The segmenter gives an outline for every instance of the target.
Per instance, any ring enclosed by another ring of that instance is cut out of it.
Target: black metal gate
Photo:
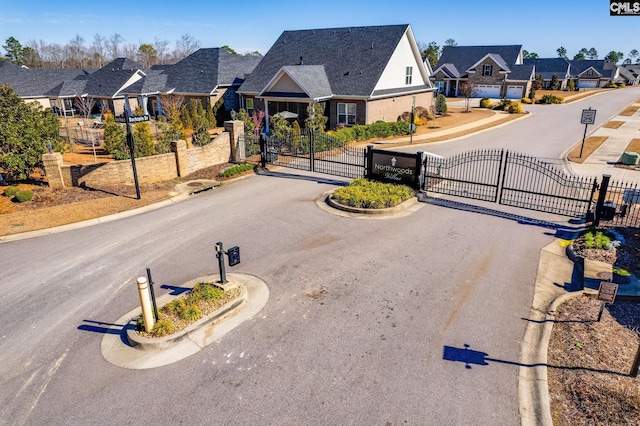
[[[487,201],[517,207],[568,216],[586,216],[590,209],[597,184],[596,178],[587,178],[569,175],[552,164],[547,163],[537,158],[504,150],[478,150],[460,154],[450,158],[427,156],[424,163],[424,190],[438,193]]]
[[[325,133],[306,130],[299,132],[289,132],[285,137],[272,136],[267,139],[264,149],[265,162],[275,165],[351,178],[365,177],[366,171],[366,147],[352,147],[345,144]]]

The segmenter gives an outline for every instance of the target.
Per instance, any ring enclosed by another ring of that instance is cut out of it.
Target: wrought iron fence
[[[596,211],[595,224],[604,226],[633,227],[640,228],[640,185],[637,183],[609,180],[606,176],[602,184],[597,192],[596,197],[600,202]]]

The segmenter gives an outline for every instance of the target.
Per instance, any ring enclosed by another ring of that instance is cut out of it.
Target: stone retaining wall
[[[172,153],[136,158],[136,169],[139,183],[151,183],[169,180],[178,177],[187,175],[201,169],[233,161],[238,161],[242,158],[237,155],[232,158],[232,152],[236,152],[236,146],[239,134],[243,133],[242,122],[226,122],[224,127],[229,129],[204,146],[188,149],[185,141],[181,140],[172,143]],[[111,162],[76,165],[64,165],[61,153],[43,154],[43,162],[50,188],[56,188],[86,186],[92,188],[99,188],[105,186],[133,185],[134,181],[131,160],[122,160]],[[233,140],[235,146],[231,146]]]

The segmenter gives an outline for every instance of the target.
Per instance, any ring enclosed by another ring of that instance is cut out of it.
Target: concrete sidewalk
[[[620,180],[634,182],[640,182],[640,165],[635,170],[613,167],[619,160],[629,143],[634,139],[640,139],[640,109],[630,116],[616,115],[608,121],[621,121],[625,123],[616,129],[602,126],[598,128],[589,135],[589,137],[600,136],[606,136],[607,140],[581,164],[567,161],[568,166],[572,172],[578,175],[590,176],[608,174],[615,180]],[[567,155],[574,147],[563,153],[563,159],[566,159]],[[634,103],[632,106],[640,107],[640,103]]]

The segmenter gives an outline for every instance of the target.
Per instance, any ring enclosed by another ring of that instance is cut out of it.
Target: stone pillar
[[[236,120],[234,121],[230,120],[224,122],[224,130],[230,133],[231,155],[231,161],[237,163],[242,163],[245,159],[245,154],[244,139],[239,136],[244,134],[244,122],[240,120]]]
[[[57,152],[44,154],[42,158],[45,172],[48,182],[50,189],[61,189],[65,186],[62,174],[61,167],[63,163],[62,154]]]
[[[181,140],[171,142],[171,150],[175,153],[176,161],[176,165],[178,177],[180,177],[188,175],[189,171],[188,172],[189,167],[187,153],[187,145],[185,140]]]

